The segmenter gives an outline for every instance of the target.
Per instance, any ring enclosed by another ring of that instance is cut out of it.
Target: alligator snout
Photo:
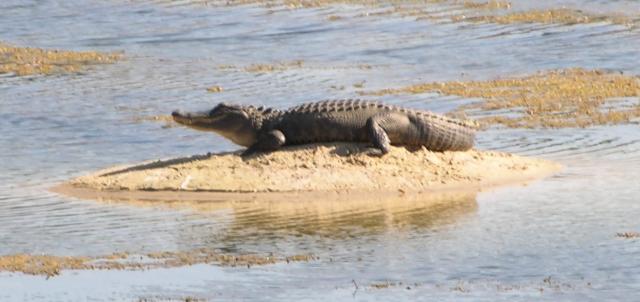
[[[209,116],[207,111],[199,112],[188,112],[180,110],[176,110],[172,112],[173,120],[181,124],[189,125],[198,124],[205,124],[210,122]]]
[[[182,124],[190,124],[191,122],[191,114],[178,110],[174,110],[171,114],[174,120],[175,121]]]

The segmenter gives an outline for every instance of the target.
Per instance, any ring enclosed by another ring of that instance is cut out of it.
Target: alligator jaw
[[[185,112],[177,110],[172,112],[172,116],[175,122],[184,125],[200,130],[211,131],[215,130],[211,127],[213,120],[206,111],[200,112]]]
[[[257,130],[253,125],[252,121],[246,113],[241,111],[224,112],[211,115],[211,111],[195,112],[185,112],[177,110],[172,112],[173,119],[178,123],[197,130],[214,132],[230,140],[239,145],[247,147],[251,146],[256,142],[257,134]]]

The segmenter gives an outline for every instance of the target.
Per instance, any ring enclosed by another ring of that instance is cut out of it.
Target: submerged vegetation
[[[394,8],[380,13],[376,13],[376,15],[398,15],[404,17],[414,17],[419,20],[447,21],[457,23],[461,22],[480,23],[512,24],[533,23],[570,25],[577,24],[597,23],[602,22],[627,26],[632,27],[636,25],[638,20],[622,14],[609,14],[590,13],[575,9],[561,8],[520,10],[513,10],[508,2],[498,2],[491,1],[482,3],[470,2],[465,2],[462,8],[462,12],[459,10],[454,10],[450,13],[445,14],[413,6],[394,6]]]
[[[616,234],[617,237],[627,239],[640,238],[640,232],[620,232]]]
[[[294,60],[296,61],[285,62],[281,62],[274,64],[252,64],[248,66],[243,67],[242,69],[247,72],[254,73],[264,73],[268,72],[281,71],[293,68],[301,68],[304,62],[301,60]],[[219,69],[234,69],[234,66],[220,66]]]
[[[554,128],[565,127],[582,127],[597,125],[627,123],[640,117],[640,78],[617,73],[598,70],[588,70],[580,68],[548,71],[522,77],[506,78],[487,81],[449,82],[439,82],[418,84],[394,89],[386,89],[370,93],[376,95],[435,92],[445,95],[454,95],[462,97],[483,100],[460,107],[458,111],[470,112],[479,110],[487,115],[479,120],[491,124],[500,124],[510,127],[550,127]]]
[[[461,15],[453,16],[452,20],[458,22],[471,22],[492,23],[503,24],[526,23],[565,24],[565,25],[604,22],[616,24],[632,26],[635,24],[634,20],[626,16],[620,15],[607,15],[586,13],[580,10],[562,8],[556,9],[546,9],[508,12],[504,14],[478,14],[470,16]]]
[[[192,251],[151,253],[144,255],[131,255],[127,253],[115,253],[110,255],[98,257],[35,255],[21,254],[4,256],[0,256],[0,271],[19,272],[32,275],[56,276],[63,270],[91,270],[98,269],[103,270],[116,269],[120,270],[125,269],[133,270],[138,269],[167,268],[198,264],[216,264],[226,266],[247,266],[272,264],[279,262],[290,262],[315,260],[315,256],[307,255],[296,255],[285,257],[250,255],[235,255],[221,254],[205,249],[197,249]]]
[[[46,75],[64,73],[74,73],[82,71],[90,65],[105,64],[113,63],[121,58],[122,54],[112,53],[101,53],[93,51],[85,51],[81,52],[73,51],[53,50],[25,47],[19,47],[0,42],[0,74],[14,74],[19,76],[34,75]]]
[[[566,25],[603,22],[629,26],[635,26],[639,20],[638,16],[632,17],[622,13],[614,14],[605,14],[594,12],[586,12],[579,9],[562,8],[528,9],[515,9],[510,1],[504,0],[475,1],[469,0],[363,0],[281,0],[277,1],[261,0],[226,1],[212,0],[195,0],[190,3],[211,6],[227,6],[260,5],[273,11],[285,9],[302,9],[324,7],[335,5],[353,5],[362,6],[364,11],[354,17],[388,16],[409,17],[419,20],[429,20],[451,22],[489,23],[506,24],[531,23],[558,24]],[[334,14],[327,17],[327,21],[336,21],[355,16]]]
[[[242,72],[260,74],[282,72],[293,70],[370,70],[376,68],[387,68],[387,65],[354,64],[340,65],[329,65],[323,62],[319,62],[307,63],[302,60],[293,60],[291,61],[280,61],[269,63],[256,63],[245,65],[236,65],[224,64],[216,66],[216,69],[229,72]],[[208,88],[207,91],[215,93],[224,91],[222,87],[215,85]]]

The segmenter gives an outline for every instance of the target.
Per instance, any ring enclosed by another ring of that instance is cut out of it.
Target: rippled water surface
[[[487,79],[566,67],[602,68],[640,76],[640,29],[605,23],[569,25],[547,24],[474,24],[415,20],[406,16],[377,16],[344,18],[331,21],[329,15],[359,15],[365,8],[340,4],[304,9],[268,8],[258,5],[217,7],[188,1],[50,1],[6,0],[0,2],[0,40],[18,45],[76,50],[124,51],[126,59],[115,64],[93,67],[81,74],[26,77],[0,76],[0,255],[21,253],[65,255],[102,255],[122,251],[136,253],[209,247],[232,253],[316,254],[318,261],[247,268],[223,268],[206,265],[144,271],[67,271],[54,278],[0,272],[0,301],[135,300],[142,298],[175,299],[188,296],[214,300],[234,299],[285,300],[482,300],[632,300],[640,295],[640,240],[618,238],[615,233],[640,231],[640,132],[637,124],[579,129],[491,129],[478,134],[478,148],[499,150],[556,160],[567,167],[558,175],[529,185],[498,189],[477,194],[436,196],[418,200],[355,201],[351,204],[300,204],[292,201],[270,204],[230,201],[203,211],[185,207],[169,208],[151,203],[127,204],[78,200],[49,193],[48,187],[72,177],[115,164],[236,149],[233,145],[216,136],[146,120],[145,116],[164,115],[176,108],[201,109],[223,100],[283,108],[306,101],[358,97],[357,92],[431,81]],[[627,13],[639,10],[638,1],[571,1],[513,1],[514,8],[566,6],[599,12]],[[381,97],[385,101],[444,113],[470,100],[428,93]],[[284,68],[266,72],[246,71],[253,64],[281,64]],[[429,8],[444,13],[461,9],[447,4],[430,4]],[[220,93],[208,93],[206,88],[217,85],[225,89]]]

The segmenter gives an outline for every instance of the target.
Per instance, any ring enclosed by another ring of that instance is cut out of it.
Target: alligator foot
[[[272,130],[259,136],[257,142],[248,148],[242,155],[243,157],[252,155],[254,153],[261,151],[267,152],[270,151],[274,151],[280,148],[285,143],[286,139],[284,135],[281,131],[277,130]]]
[[[372,146],[370,147],[369,147],[364,150],[363,151],[364,154],[371,157],[383,157],[389,151],[385,152],[377,147]]]
[[[382,114],[371,117],[367,121],[366,126],[368,131],[369,137],[374,147],[379,149],[383,155],[388,153],[390,150],[390,140],[388,134],[382,126],[385,123],[389,120],[393,118],[393,116],[389,114]]]
[[[243,160],[251,158],[256,156],[260,154],[258,153],[261,153],[261,150],[259,150],[252,148],[247,148],[246,150],[242,152],[240,156],[241,156]]]

